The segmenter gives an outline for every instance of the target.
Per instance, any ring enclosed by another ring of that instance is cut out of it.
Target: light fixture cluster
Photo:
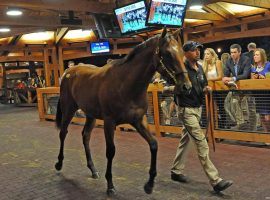
[[[20,9],[16,8],[8,8],[7,12],[6,10],[6,15],[11,16],[19,16],[23,14],[23,13]],[[7,27],[3,27],[1,28],[0,26],[0,32],[3,33],[11,31],[9,30],[11,29]]]
[[[195,0],[191,1],[189,9],[192,10],[199,10],[203,8],[203,4],[202,0]]]

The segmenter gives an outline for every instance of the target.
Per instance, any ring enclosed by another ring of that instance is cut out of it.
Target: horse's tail
[[[60,102],[60,98],[58,101],[57,107],[56,120],[55,124],[56,122],[56,126],[59,130],[61,128],[62,114],[62,113]]]

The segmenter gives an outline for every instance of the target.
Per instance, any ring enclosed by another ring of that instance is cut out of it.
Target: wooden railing
[[[270,143],[270,133],[266,134],[263,134],[259,132],[254,132],[230,130],[224,130],[216,129],[215,123],[217,123],[215,120],[216,114],[215,99],[211,97],[212,98],[206,98],[206,105],[211,105],[206,107],[206,112],[210,111],[211,117],[210,125],[213,132],[215,138],[220,138],[236,140],[249,141]],[[163,87],[161,84],[150,84],[148,89],[149,97],[149,103],[151,108],[153,112],[152,114],[153,122],[148,124],[148,128],[158,136],[161,136],[161,133],[168,132],[170,133],[181,134],[182,127],[180,126],[164,125],[164,123],[161,123],[160,102],[160,94],[162,93]],[[55,119],[55,115],[47,113],[48,106],[48,102],[46,102],[46,96],[54,96],[59,95],[59,87],[49,87],[47,88],[41,88],[37,89],[38,105],[39,114],[40,120],[51,119]],[[261,90],[270,91],[270,79],[265,79],[263,80],[244,80],[238,82],[238,90]],[[213,92],[218,91],[228,91],[229,93],[229,88],[220,81],[215,82],[209,82],[213,89]],[[73,122],[83,122],[86,120],[83,118],[78,118],[74,117]],[[100,120],[96,120],[98,125],[102,125],[104,123]],[[127,125],[122,125],[118,127],[131,128],[131,126]],[[206,121],[206,116],[204,116],[204,117]]]

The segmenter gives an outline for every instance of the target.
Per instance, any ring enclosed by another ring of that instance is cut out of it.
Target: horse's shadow
[[[88,199],[95,200],[128,200],[116,194],[115,196],[110,197],[106,194],[105,189],[102,192],[102,188],[90,183],[89,183],[88,187],[84,187],[80,182],[75,180],[76,179],[69,178],[64,175],[60,173],[55,174],[59,177],[58,185],[58,189],[64,193],[65,194],[65,198],[63,199],[70,200],[78,199],[81,200],[90,200]],[[94,181],[98,181],[100,180],[96,180]]]

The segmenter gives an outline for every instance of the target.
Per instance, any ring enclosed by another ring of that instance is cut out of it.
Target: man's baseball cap
[[[193,51],[197,48],[199,48],[197,47],[203,48],[203,45],[198,42],[192,41],[187,41],[183,46],[183,50],[184,52]]]

